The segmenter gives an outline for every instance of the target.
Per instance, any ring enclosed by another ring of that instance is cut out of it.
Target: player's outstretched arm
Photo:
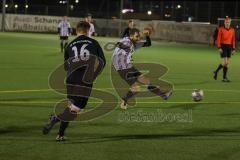
[[[151,30],[147,29],[144,29],[143,31],[143,35],[144,34],[146,38],[145,39],[146,41],[144,43],[142,47],[147,47],[151,46],[151,38],[150,40]]]
[[[146,42],[144,42],[143,47],[147,47],[151,46],[151,41],[150,36],[147,35],[146,38]]]
[[[145,41],[141,41],[136,44],[136,49],[143,47],[147,47],[151,46],[151,41],[150,36],[146,36],[146,40]]]

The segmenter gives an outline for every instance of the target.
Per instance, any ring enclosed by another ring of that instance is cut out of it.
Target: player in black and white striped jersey
[[[62,21],[60,21],[60,23],[58,25],[58,31],[60,38],[61,42],[60,44],[61,48],[61,52],[63,52],[64,48],[68,45],[68,38],[71,32],[71,26],[67,19],[67,16],[64,16]]]
[[[161,97],[165,100],[167,100],[172,93],[172,90],[171,90],[167,92],[163,92],[161,89],[154,85],[152,85],[149,78],[145,76],[138,70],[133,66],[132,61],[132,56],[138,48],[151,46],[150,32],[147,29],[144,33],[146,37],[146,41],[140,41],[140,32],[137,28],[133,28],[129,30],[129,37],[125,37],[120,40],[117,45],[115,49],[113,54],[112,63],[115,69],[118,73],[122,79],[123,79],[129,84],[130,88],[130,89],[122,99],[121,108],[123,109],[127,109],[127,106],[128,100],[140,91],[140,84],[147,85],[147,89],[157,95]]]

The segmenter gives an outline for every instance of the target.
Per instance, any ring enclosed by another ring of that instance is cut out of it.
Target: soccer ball
[[[204,95],[203,90],[199,89],[194,89],[192,93],[192,100],[196,102],[201,101],[202,100]]]

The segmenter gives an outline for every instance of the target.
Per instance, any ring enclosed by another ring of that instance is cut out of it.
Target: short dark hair
[[[77,24],[76,29],[77,34],[78,32],[82,32],[87,33],[87,32],[90,28],[90,24],[89,23],[84,21],[81,21]]]
[[[133,28],[129,30],[129,34],[130,36],[135,34],[136,33],[140,33],[139,29],[135,28]]]
[[[226,16],[225,19],[225,21],[231,20],[232,19],[228,16]]]
[[[132,23],[133,21],[134,20],[129,20],[129,23]]]

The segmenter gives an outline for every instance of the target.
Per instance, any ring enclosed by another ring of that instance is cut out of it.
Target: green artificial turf
[[[71,124],[66,133],[70,141],[62,142],[55,142],[55,137],[58,130],[58,124],[49,135],[44,136],[41,132],[42,127],[47,121],[49,114],[53,112],[54,104],[65,97],[49,89],[48,84],[48,76],[63,60],[63,55],[60,51],[58,36],[45,34],[15,33],[0,33],[0,120],[0,160],[51,160],[55,159],[62,160],[69,160],[73,159],[86,160],[175,160],[234,160],[239,159],[240,135],[240,57],[237,53],[231,60],[229,75],[230,83],[221,83],[222,72],[217,81],[213,80],[212,72],[221,60],[215,47],[205,45],[159,42],[154,42],[150,48],[139,49],[134,56],[134,62],[151,62],[163,64],[169,68],[168,72],[163,78],[173,84],[175,89],[172,97],[165,103],[159,97],[149,98],[138,98],[136,106],[123,111],[117,106],[115,110],[104,116],[88,122],[76,122]],[[117,96],[113,87],[110,76],[111,52],[104,52],[107,59],[107,65],[95,84],[95,88],[105,91]],[[202,88],[205,94],[203,101],[196,103],[191,101],[191,93],[194,88]],[[161,113],[170,117],[164,121],[149,118],[137,120],[132,116],[140,115],[161,115],[156,113]],[[103,45],[109,42],[116,42],[117,38],[95,38]],[[185,122],[170,118],[175,115],[187,115]],[[94,101],[90,100],[87,108],[94,106]]]

